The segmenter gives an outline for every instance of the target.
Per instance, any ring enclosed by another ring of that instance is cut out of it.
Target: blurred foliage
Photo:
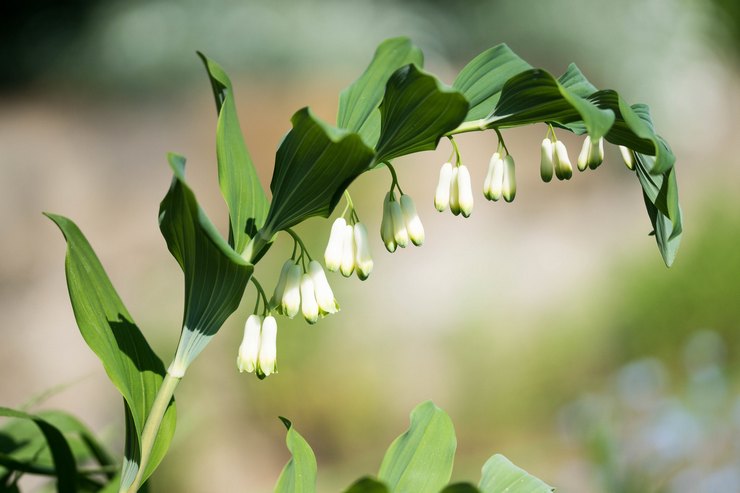
[[[714,7],[712,18],[715,22],[710,24],[709,34],[713,36],[729,53],[740,61],[740,3],[736,0],[710,0]],[[717,29],[718,24],[721,28]]]

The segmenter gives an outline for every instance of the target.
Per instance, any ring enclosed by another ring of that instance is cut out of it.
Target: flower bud
[[[284,294],[288,275],[291,267],[295,265],[293,259],[289,259],[283,264],[278,281],[270,301],[270,306],[273,307],[281,308],[282,299]]]
[[[330,314],[338,312],[339,308],[322,266],[318,261],[312,260],[308,267],[309,273],[314,285],[315,297],[321,314]]]
[[[450,186],[450,195],[449,206],[452,213],[456,216],[460,214],[459,194],[458,179],[459,170],[457,166],[455,166],[452,171]]]
[[[633,170],[634,168],[634,155],[632,150],[624,146],[618,146],[623,159],[628,169]]]
[[[603,141],[603,137],[595,141],[588,135],[584,140],[583,146],[578,158],[577,166],[580,171],[584,171],[588,167],[595,170],[603,161],[604,156]]]
[[[395,241],[399,247],[404,248],[408,245],[409,238],[404,221],[400,205],[398,201],[392,201],[389,205],[390,213],[392,221]]]
[[[293,264],[288,271],[285,288],[281,303],[282,313],[289,318],[293,318],[299,311],[301,302],[300,287],[301,275],[302,271],[300,266],[296,264]]]
[[[458,165],[458,171],[457,178],[459,207],[462,214],[466,218],[470,216],[473,208],[473,195],[469,171],[465,165]]]
[[[340,270],[343,276],[347,277],[351,276],[354,271],[355,265],[355,244],[353,238],[354,234],[352,225],[346,225],[343,229],[342,238],[343,236],[342,245],[343,246]]]
[[[346,223],[345,218],[341,217],[335,220],[332,226],[327,246],[324,254],[324,258],[327,269],[333,272],[338,270],[341,264],[342,253],[343,249],[343,237],[342,233]]]
[[[301,307],[302,314],[306,321],[311,324],[315,324],[318,320],[319,310],[315,292],[315,287],[310,275],[306,273],[302,276],[300,285]]]
[[[237,365],[240,372],[252,372],[256,370],[257,366],[258,358],[260,347],[260,333],[262,322],[262,317],[254,314],[248,317],[245,324],[243,339],[238,351]]]
[[[409,195],[402,194],[400,198],[400,205],[408,235],[414,245],[419,246],[423,244],[425,237],[424,228],[416,210],[414,202]]]
[[[565,145],[560,141],[556,141],[554,144],[554,151],[553,160],[555,169],[555,173],[558,179],[563,180],[568,180],[572,177],[573,169]]]
[[[447,209],[450,205],[450,197],[452,174],[452,164],[449,161],[441,166],[438,183],[435,194],[434,203],[436,209],[441,212]]]
[[[354,239],[356,251],[355,262],[358,277],[362,280],[366,280],[372,271],[374,263],[373,262],[370,251],[368,235],[366,228],[362,223],[359,222],[354,225]]]
[[[277,329],[277,324],[274,316],[267,316],[262,323],[261,339],[258,359],[257,364],[257,375],[261,378],[266,377],[273,373],[277,373],[276,356],[277,349],[276,345]]]
[[[515,163],[511,155],[507,154],[503,160],[503,180],[502,193],[506,202],[512,202],[516,195]]]
[[[390,209],[390,192],[388,192],[385,197],[383,204],[383,214],[381,224],[381,238],[387,250],[392,253],[396,250],[397,246],[393,232],[393,224]]]
[[[553,143],[548,137],[542,140],[541,149],[541,156],[540,171],[541,179],[546,183],[551,181],[553,174],[554,165],[553,162]]]
[[[486,179],[484,183],[484,194],[487,199],[495,201],[499,200],[502,194],[504,170],[504,164],[498,152],[493,154],[489,163],[488,171]]]

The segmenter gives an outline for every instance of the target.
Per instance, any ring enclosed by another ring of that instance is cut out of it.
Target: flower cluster
[[[366,227],[361,223],[348,224],[344,217],[339,217],[334,221],[324,256],[326,266],[328,270],[333,272],[338,270],[346,277],[350,277],[355,271],[361,280],[367,279],[372,271],[373,267],[373,261],[370,251],[368,235]]]
[[[276,356],[277,323],[274,317],[270,316],[264,317],[254,314],[249,316],[245,324],[243,339],[238,351],[237,364],[240,372],[255,372],[261,379],[273,373],[277,373]]]
[[[560,180],[569,180],[573,174],[573,168],[566,148],[562,141],[556,140],[554,141],[547,137],[542,141],[541,148],[541,156],[540,173],[543,181],[548,182],[552,179],[553,171],[556,177]]]
[[[601,138],[595,140],[587,135],[585,139],[577,161],[577,164],[579,171],[584,171],[587,167],[593,170],[597,168],[604,160],[604,140]]]
[[[307,322],[312,324],[316,323],[320,316],[338,312],[339,308],[325,274],[321,264],[311,259],[306,272],[299,263],[289,258],[284,264],[270,303],[280,313],[290,318],[294,318],[300,311]]]
[[[470,174],[466,166],[458,162],[454,167],[450,161],[444,163],[440,171],[438,184],[436,189],[434,201],[436,209],[441,212],[445,211],[448,207],[455,216],[461,214],[465,217],[469,217],[472,212],[474,202]]]
[[[505,202],[512,202],[516,195],[516,188],[515,165],[514,159],[507,152],[503,159],[501,157],[502,148],[499,151],[494,153],[490,160],[487,174],[484,183],[483,191],[484,195],[488,200],[497,201],[503,196]]]
[[[383,204],[383,213],[380,230],[381,238],[387,250],[392,253],[399,247],[404,248],[408,245],[409,241],[418,247],[423,244],[425,237],[425,232],[414,203],[410,196],[401,193],[399,200],[396,200],[395,192],[389,191],[386,195]]]

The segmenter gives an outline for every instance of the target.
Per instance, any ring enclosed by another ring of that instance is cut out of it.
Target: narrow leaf
[[[522,469],[516,466],[503,456],[498,453],[489,459],[484,465],[482,469],[482,476],[479,484],[479,488],[482,493],[549,493],[555,490],[539,479],[531,475]]]
[[[163,363],[153,351],[123,304],[88,241],[72,221],[62,216],[46,214],[60,229],[67,240],[66,269],[67,284],[77,324],[85,341],[101,361],[110,379],[124,398],[125,410],[129,419],[123,473],[124,481],[132,481],[138,469],[139,459],[139,443],[143,427],[163,378],[165,371]],[[176,417],[174,402],[169,405],[160,427],[146,472],[145,478],[151,474],[164,456],[174,433]]]
[[[365,477],[358,480],[349,487],[344,493],[389,493],[388,488],[382,483],[371,477]]]
[[[388,79],[399,68],[409,64],[423,66],[423,55],[420,49],[413,45],[409,39],[404,37],[386,39],[378,47],[371,62],[363,74],[351,85],[341,92],[337,120],[337,126],[360,134],[369,147],[373,147],[377,141],[379,130],[379,113],[377,108],[383,97]]]
[[[379,479],[387,484],[392,493],[412,493],[437,491],[446,485],[451,476],[456,446],[454,427],[448,415],[430,401],[416,407],[411,414],[411,425],[407,431],[395,439],[384,456],[378,475]]]
[[[464,96],[455,90],[443,86],[436,77],[423,72],[412,64],[397,70],[389,79],[385,95],[380,107],[381,117],[381,131],[377,146],[376,164],[398,157],[416,152],[435,149],[441,137],[446,133],[456,128],[463,120],[468,111],[468,103]]]
[[[275,493],[312,493],[316,491],[316,484],[317,466],[315,456],[310,446],[305,440],[292,426],[290,421],[281,417],[281,419],[288,430],[286,438],[287,447],[292,456],[282,471],[275,488]]]
[[[199,52],[198,54],[205,65],[213,90],[218,116],[216,149],[217,153],[219,186],[229,210],[230,220],[229,244],[238,252],[242,252],[251,238],[264,223],[269,205],[267,198],[258,178],[255,167],[248,152],[240,126],[237,114],[232,85],[228,76],[220,66]]]
[[[529,64],[518,56],[505,44],[499,44],[485,51],[477,56],[462,69],[453,83],[453,88],[459,91],[470,102],[470,108],[464,121],[471,121],[481,119],[490,114],[498,101],[503,87],[506,81],[515,75],[532,68]]]
[[[57,478],[57,488],[60,493],[77,493],[77,470],[75,460],[71,450],[61,431],[45,420],[37,416],[8,408],[0,407],[0,416],[28,420],[32,421],[38,428],[43,435],[45,439],[52,456]]]
[[[277,152],[275,168],[271,184],[273,199],[265,228],[268,237],[313,216],[328,217],[350,183],[368,167],[373,156],[373,151],[365,145],[357,134],[330,126],[316,118],[307,107],[296,113],[291,120],[293,127],[283,140]]]
[[[184,180],[185,157],[169,153],[168,160],[174,176],[169,191],[161,202],[159,219],[161,231],[171,252],[183,270],[185,281],[185,310],[180,343],[173,365],[181,374],[218,331],[228,317],[236,310],[254,267],[241,258],[224,240],[199,206],[193,193]]]

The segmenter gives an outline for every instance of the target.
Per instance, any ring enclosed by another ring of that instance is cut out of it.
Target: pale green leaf
[[[287,447],[292,456],[282,471],[275,488],[275,493],[314,493],[316,490],[316,485],[317,465],[314,453],[309,445],[303,437],[296,431],[289,420],[280,417],[288,431],[286,437],[286,441]]]
[[[377,477],[387,484],[391,493],[435,493],[447,484],[451,476],[456,446],[454,427],[448,415],[430,401],[416,407],[411,414],[411,425],[407,431],[395,439],[385,454]]]
[[[484,465],[482,469],[482,476],[478,487],[482,493],[549,493],[555,490],[539,479],[531,475],[515,465],[502,455],[496,454],[489,459]]]

